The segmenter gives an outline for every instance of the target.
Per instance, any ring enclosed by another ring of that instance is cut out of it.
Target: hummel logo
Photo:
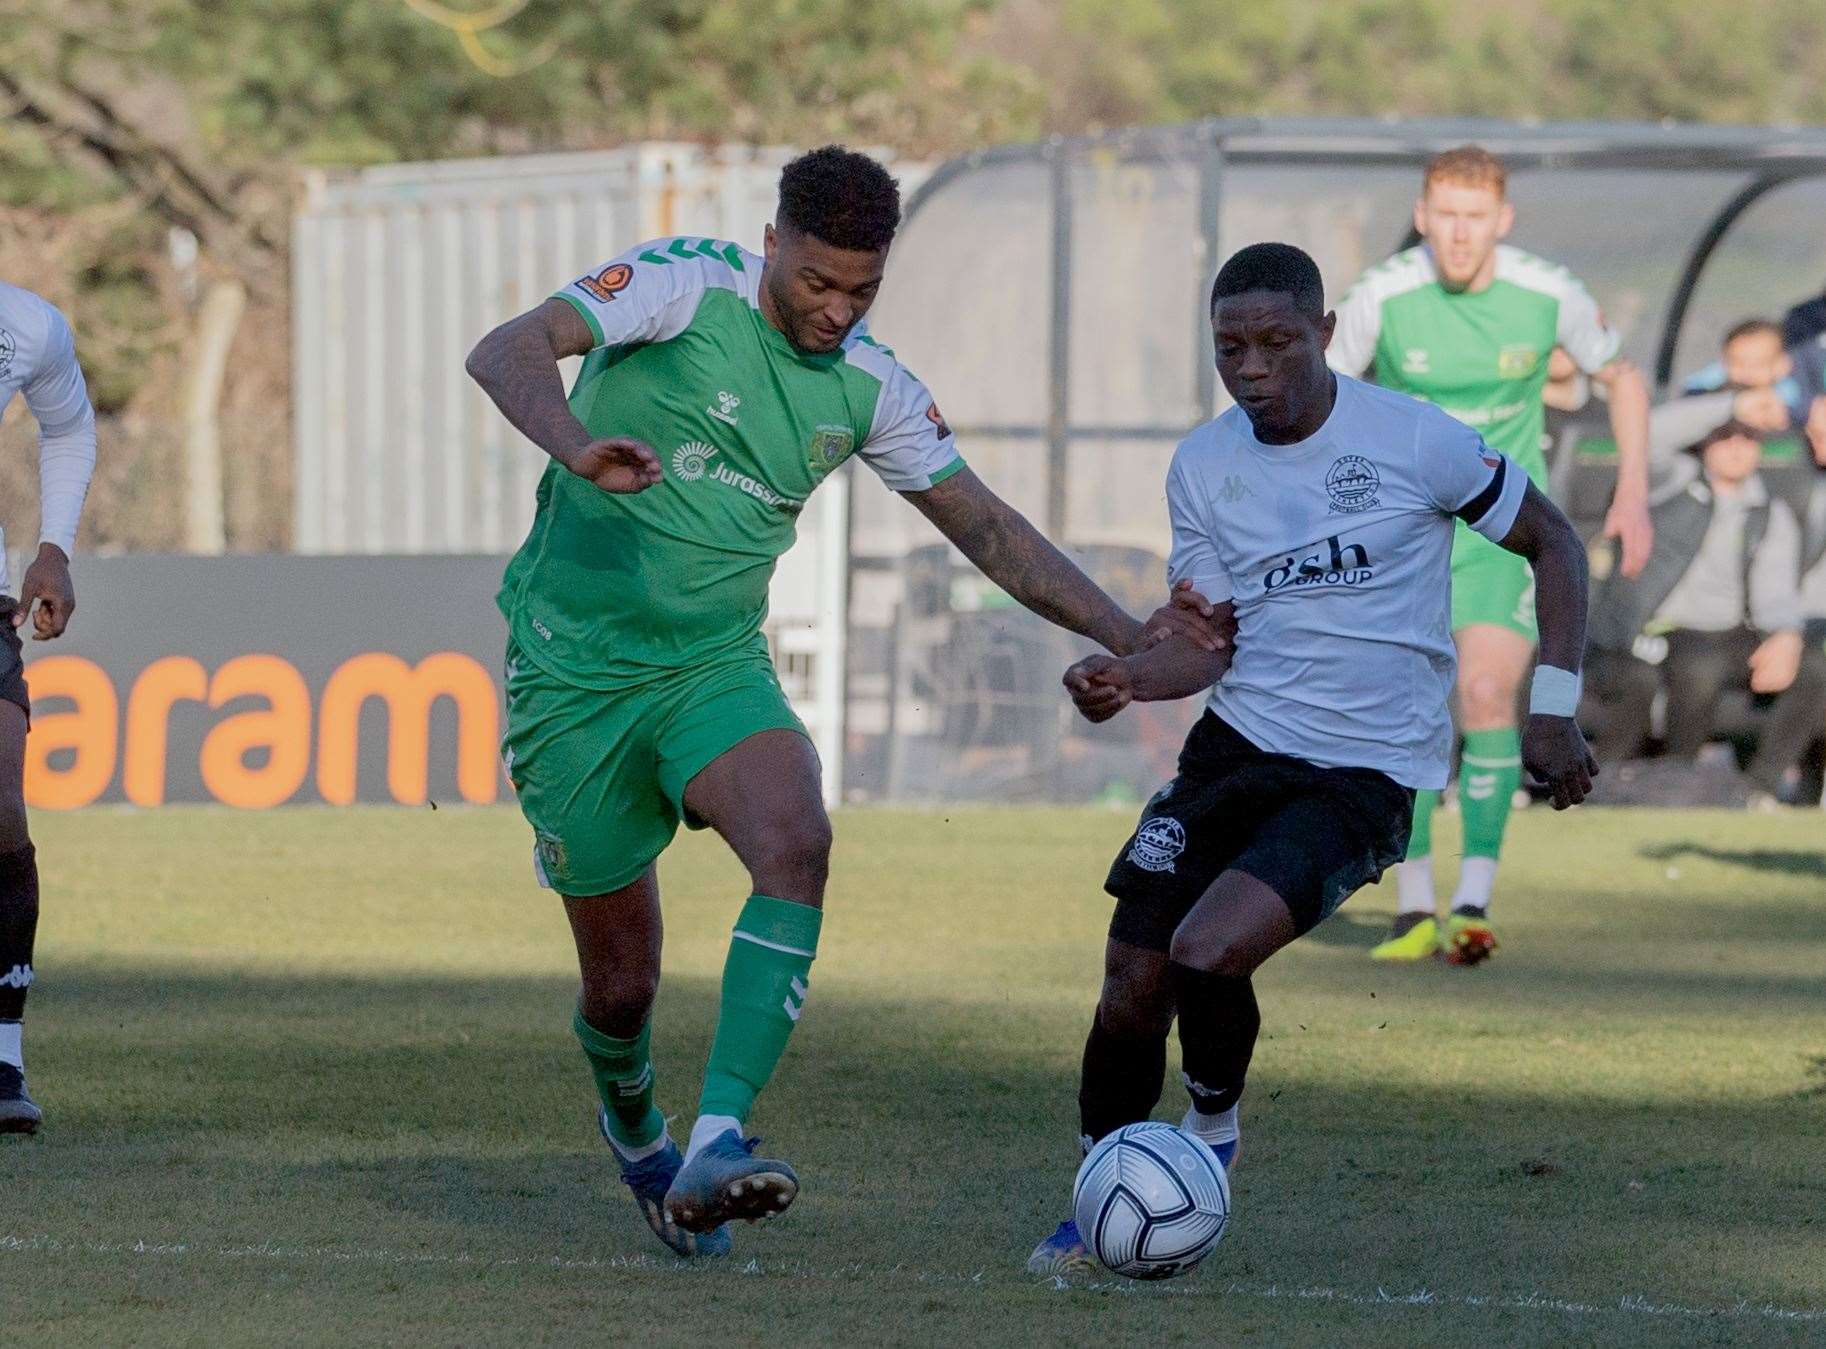
[[[796,1023],[800,1019],[808,993],[807,985],[796,975],[790,982],[791,994],[783,1003],[783,1009],[791,1020]],[[792,998],[796,996],[798,1000],[796,1005]]]
[[[740,406],[741,398],[726,391],[719,391],[716,396],[720,409],[707,407],[706,411],[709,415],[730,425],[736,425],[738,420],[734,410]]]
[[[649,1062],[635,1079],[618,1081],[612,1084],[614,1091],[618,1096],[637,1097],[649,1088],[653,1081],[653,1067]]]

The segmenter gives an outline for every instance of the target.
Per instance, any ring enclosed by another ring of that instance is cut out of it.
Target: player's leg
[[[1166,1045],[1174,1013],[1167,955],[1175,929],[1212,879],[1226,867],[1253,825],[1271,808],[1272,786],[1246,776],[1261,752],[1208,711],[1194,726],[1179,757],[1177,776],[1147,803],[1136,828],[1110,867],[1104,888],[1117,900],[1106,943],[1104,980],[1083,1055],[1080,1096],[1080,1153],[1115,1129],[1150,1117],[1164,1084]],[[1070,1217],[1034,1248],[1026,1267],[1035,1274],[1059,1274],[1087,1266],[1090,1258]]]
[[[679,705],[661,736],[662,777],[691,825],[716,829],[750,873],[750,893],[736,922],[723,974],[718,1022],[685,1165],[668,1196],[668,1211],[684,1226],[695,1230],[729,1219],[772,1217],[792,1202],[799,1182],[791,1167],[778,1159],[756,1158],[742,1136],[748,1113],[778,1065],[806,1003],[820,933],[831,842],[816,752],[788,704],[765,657],[708,674],[691,699]]]
[[[621,1175],[652,1231],[676,1253],[688,1256],[722,1256],[731,1245],[726,1229],[697,1234],[680,1228],[665,1216],[664,1199],[684,1160],[655,1101],[655,1076],[651,1056],[651,1015],[658,988],[663,934],[656,871],[651,865],[639,879],[613,892],[587,897],[565,897],[564,901],[579,960],[582,987],[572,1027],[591,1070],[599,1098],[598,1128],[616,1156]]]
[[[684,796],[689,814],[717,831],[749,872],[751,893],[735,925],[724,973],[722,1008],[706,1074],[699,1129],[694,1131],[692,1151],[725,1128],[739,1129],[779,1061],[805,1003],[820,930],[832,832],[823,806],[819,765],[810,741],[798,731],[778,729],[760,732],[720,756],[693,779]]]
[[[614,892],[590,897],[565,897],[564,904],[578,956],[582,987],[572,1026],[589,1064],[600,1101],[602,1131],[624,1161],[639,1161],[664,1149],[665,1120],[654,1104],[654,1076],[650,1052],[651,1012],[658,990],[663,932],[656,869],[650,867],[638,880]]]
[[[1081,1142],[1085,1151],[1116,1128],[1148,1118],[1158,1103],[1164,1083],[1167,1038],[1173,1021],[1173,1002],[1164,943],[1140,945],[1112,935],[1106,943],[1104,980],[1083,1055],[1079,1096]]]
[[[1417,792],[1407,855],[1396,867],[1397,912],[1389,937],[1371,949],[1372,960],[1406,962],[1433,958],[1438,952],[1440,935],[1432,860],[1432,820],[1440,799],[1440,792],[1429,790]]]
[[[1079,1097],[1081,1156],[1098,1140],[1124,1125],[1148,1119],[1158,1102],[1165,1082],[1166,1045],[1173,1018],[1172,991],[1168,980],[1165,947],[1171,936],[1170,923],[1157,941],[1141,946],[1112,934],[1106,944],[1104,979],[1082,1057]],[[1090,1257],[1073,1218],[1068,1217],[1034,1248],[1025,1266],[1030,1274],[1058,1275],[1089,1268]]]
[[[534,867],[538,882],[562,895],[578,955],[581,989],[571,1026],[587,1061],[598,1097],[597,1122],[644,1219],[659,1239],[680,1255],[718,1255],[729,1249],[728,1233],[689,1234],[664,1220],[663,1199],[683,1160],[656,1105],[650,1046],[650,1014],[658,983],[662,931],[653,863],[677,830],[678,816],[659,785],[651,733],[652,698],[649,693],[610,693],[565,685],[510,650],[507,675],[507,730],[502,751],[523,813],[535,832]]]
[[[1358,888],[1372,882],[1407,853],[1414,794],[1378,772],[1354,769],[1310,769],[1307,784],[1263,821],[1231,865],[1213,881],[1174,932],[1169,956],[1187,1083],[1203,1136],[1238,1138],[1237,1110],[1261,1025],[1251,976],[1268,958],[1329,916]]]
[[[23,1070],[22,1022],[28,989],[32,983],[34,947],[39,910],[38,877],[34,850],[29,837],[23,793],[23,768],[28,719],[23,707],[23,687],[15,670],[10,681],[0,673],[0,695],[0,1132],[36,1132],[43,1114],[27,1092]],[[7,622],[4,635],[12,637],[11,625]],[[0,648],[0,662],[8,653]]]
[[[1512,799],[1521,780],[1521,740],[1513,710],[1491,713],[1474,726],[1466,716],[1466,653],[1459,642],[1459,708],[1466,760],[1458,775],[1466,858],[1474,855],[1473,839],[1487,854],[1459,870],[1459,894],[1453,897],[1453,910],[1482,894],[1485,908]],[[1522,560],[1459,524],[1452,540],[1452,633],[1456,636],[1478,626],[1504,628],[1534,651],[1534,578]],[[1395,869],[1396,923],[1387,940],[1368,954],[1374,960],[1423,960],[1441,952],[1449,956],[1453,930],[1469,922],[1462,914],[1440,926],[1433,891],[1433,812],[1439,803],[1439,792],[1419,792],[1415,798],[1409,856]],[[1478,676],[1480,689],[1493,673],[1487,670]],[[1516,680],[1527,674],[1527,660]]]

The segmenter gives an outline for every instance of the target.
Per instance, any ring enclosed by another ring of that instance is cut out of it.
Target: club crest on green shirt
[[[851,427],[834,424],[819,424],[816,429],[808,447],[807,457],[808,465],[815,474],[827,474],[843,462],[855,449],[855,436]]]
[[[1540,359],[1541,353],[1535,347],[1527,345],[1509,345],[1501,348],[1498,355],[1498,374],[1504,378],[1525,378],[1533,373]]]

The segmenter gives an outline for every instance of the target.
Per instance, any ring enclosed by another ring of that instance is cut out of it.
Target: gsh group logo
[[[1268,571],[1263,582],[1264,593],[1273,593],[1290,586],[1299,589],[1340,586],[1353,587],[1364,584],[1373,578],[1374,572],[1366,547],[1361,543],[1344,543],[1339,536],[1331,536],[1315,546],[1304,556],[1287,556],[1283,562]]]

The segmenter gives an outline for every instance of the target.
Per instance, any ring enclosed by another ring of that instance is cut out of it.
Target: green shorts
[[[1534,605],[1534,584],[1531,568],[1525,559],[1504,549],[1466,527],[1461,520],[1457,525],[1451,561],[1451,625],[1453,632],[1475,625],[1494,625],[1513,631],[1533,644],[1539,642]]]
[[[754,734],[775,728],[806,732],[790,706],[763,646],[627,690],[602,691],[565,683],[526,658],[510,638],[506,663],[507,727],[501,751],[523,813],[535,832],[534,865],[539,882],[563,895],[583,897],[612,892],[637,880],[671,842],[681,821],[700,828],[702,823],[687,819],[683,799],[687,784],[714,759]]]

